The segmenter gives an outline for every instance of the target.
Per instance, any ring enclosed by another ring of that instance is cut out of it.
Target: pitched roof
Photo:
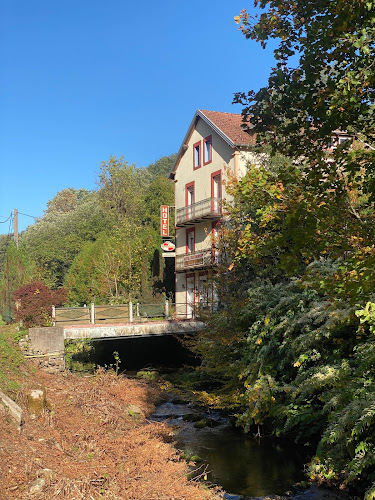
[[[243,118],[241,114],[203,110],[197,110],[201,113],[215,126],[232,142],[234,146],[247,146],[250,144],[255,144],[255,134],[250,132],[250,128],[244,128]]]
[[[228,143],[232,148],[239,147],[247,147],[256,143],[256,136],[254,132],[252,132],[250,124],[248,128],[244,128],[241,114],[203,110],[198,109],[195,114],[179,150],[174,164],[170,173],[169,178],[173,178],[182,156],[186,150],[188,140],[195,126],[198,119],[202,119]]]

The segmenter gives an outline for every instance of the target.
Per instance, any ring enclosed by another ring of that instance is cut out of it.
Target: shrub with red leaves
[[[52,305],[60,306],[64,302],[66,295],[66,291],[62,288],[54,290],[49,289],[46,285],[41,282],[36,281],[17,289],[13,296],[16,306],[16,320],[22,322],[25,327],[42,326],[50,326],[52,323]]]

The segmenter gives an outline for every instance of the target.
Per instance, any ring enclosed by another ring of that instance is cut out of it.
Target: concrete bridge
[[[133,323],[114,324],[72,325],[66,325],[62,326],[30,328],[29,333],[30,352],[34,355],[39,356],[53,357],[56,361],[61,360],[57,364],[64,363],[65,340],[78,339],[113,339],[145,337],[172,335],[183,335],[198,332],[204,328],[204,323],[193,319],[180,321],[176,320],[152,321]]]

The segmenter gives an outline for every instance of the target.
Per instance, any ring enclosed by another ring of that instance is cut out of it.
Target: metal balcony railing
[[[210,197],[206,199],[190,205],[177,209],[176,214],[176,225],[177,227],[186,225],[190,225],[203,220],[208,219],[217,219],[221,217],[221,212],[222,202],[221,198]]]
[[[176,271],[183,271],[191,269],[195,269],[209,267],[217,263],[217,258],[215,253],[211,248],[205,250],[188,253],[184,254],[176,255]]]

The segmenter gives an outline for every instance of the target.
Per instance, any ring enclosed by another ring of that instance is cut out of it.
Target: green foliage
[[[30,257],[26,246],[22,241],[17,250],[16,244],[13,242],[9,242],[7,247],[3,270],[0,280],[0,305],[3,318],[8,322],[11,322],[14,317],[14,305],[13,296],[14,292],[24,284],[29,282],[34,278],[36,273],[34,265]]]
[[[94,361],[94,351],[93,342],[89,340],[85,339],[80,339],[78,340],[72,340],[65,342],[65,358],[66,368],[71,371],[76,372],[87,372],[94,373],[97,367]]]
[[[72,205],[69,211],[51,209],[58,204],[56,200],[61,201],[60,197],[64,191],[56,195],[54,199],[49,202],[50,207],[42,218],[32,225],[28,227],[21,237],[22,242],[27,249],[27,253],[37,267],[40,278],[51,287],[62,286],[66,274],[75,257],[80,251],[85,243],[89,241],[95,241],[99,233],[110,230],[108,217],[98,201],[98,193],[89,193],[77,198],[76,204]]]
[[[134,164],[128,164],[121,155],[119,159],[111,155],[108,162],[102,162],[98,180],[99,190],[99,196],[106,213],[108,213],[115,219],[126,217],[135,223],[139,223],[142,219],[144,207],[142,202],[145,187],[142,181],[139,168],[138,170]]]
[[[277,433],[292,434],[295,438],[317,444],[316,456],[311,465],[310,476],[356,485],[366,491],[367,498],[373,497],[375,489],[374,460],[375,425],[374,410],[374,278],[375,274],[374,219],[375,116],[374,111],[375,75],[373,68],[375,53],[375,4],[373,0],[347,3],[343,0],[323,1],[255,0],[254,5],[262,10],[254,19],[245,9],[235,19],[246,38],[258,41],[264,48],[271,39],[278,41],[275,51],[276,64],[271,72],[267,86],[256,92],[238,93],[234,101],[244,105],[243,115],[252,125],[265,161],[259,168],[251,167],[243,180],[233,187],[234,206],[231,212],[232,226],[223,237],[227,268],[225,290],[234,294],[247,322],[243,337],[246,344],[240,361],[244,409],[240,418],[243,425],[271,422]],[[341,129],[353,137],[341,146],[333,147],[332,140]],[[284,160],[275,167],[266,164],[281,153],[293,161]],[[229,330],[235,301],[226,304]],[[218,364],[225,357],[218,354]]]
[[[148,284],[150,262],[152,258],[155,246],[154,239],[155,235],[149,228],[136,225],[124,218],[111,235],[102,234],[95,242],[87,243],[74,260],[66,277],[65,286],[68,291],[68,302],[73,305],[93,302],[100,303],[119,303],[133,299],[141,298],[142,288]]]
[[[374,38],[375,4],[372,0],[365,2],[352,2],[349,7],[345,0],[323,1],[255,0],[254,4],[265,11],[253,19],[245,10],[235,19],[240,25],[240,29],[246,37],[258,41],[265,47],[270,39],[278,39],[278,45],[274,52],[277,63],[269,75],[268,86],[256,92],[238,93],[235,100],[245,106],[244,115],[250,117],[260,140],[271,144],[273,149],[295,158],[302,156],[310,159],[312,178],[318,179],[322,171],[335,170],[344,159],[350,173],[357,173],[362,169],[366,169],[368,178],[367,190],[373,193],[374,149],[361,147],[343,155],[350,143],[336,150],[333,162],[328,166],[324,161],[326,148],[330,145],[332,132],[338,129],[345,130],[356,135],[365,142],[373,145],[375,123],[374,108],[375,77],[372,68],[375,52]]]
[[[170,155],[162,157],[151,164],[145,169],[145,174],[149,175],[151,181],[159,177],[168,178],[171,171],[176,158],[175,154]]]
[[[77,190],[73,188],[67,188],[69,189],[64,189],[56,194],[55,197],[47,202],[47,208],[46,213],[51,213],[55,212],[64,213],[70,212],[76,208],[84,199],[90,195],[90,192],[84,189]]]
[[[224,400],[237,410],[239,423],[247,429],[256,424],[271,428],[275,433],[317,446],[316,457],[312,463],[310,474],[332,480],[369,487],[372,483],[374,428],[372,388],[374,359],[373,316],[375,306],[359,307],[359,302],[373,299],[375,269],[372,260],[373,208],[362,188],[362,179],[358,178],[344,189],[335,191],[335,196],[323,195],[320,187],[309,184],[305,166],[264,155],[260,167],[249,166],[247,175],[229,188],[234,198],[233,206],[227,206],[232,224],[223,226],[216,243],[223,255],[221,271],[214,279],[222,301],[220,310],[208,319],[208,328],[197,339],[193,349],[203,359],[196,371],[196,389],[203,382],[208,393],[204,399],[219,404]]]
[[[152,302],[155,295],[166,291],[166,285],[170,290],[174,283],[173,268],[166,274],[159,250],[161,241],[159,222],[161,204],[173,204],[173,182],[165,178],[172,166],[175,155],[160,159],[146,168],[138,168],[127,163],[123,157],[118,158],[111,156],[108,161],[102,163],[98,181],[99,189],[95,192],[72,188],[64,189],[48,202],[44,216],[21,233],[19,249],[6,237],[0,239],[0,294],[1,310],[4,319],[11,321],[14,313],[13,293],[19,288],[35,279],[41,281],[51,289],[66,286],[69,303],[75,305],[93,301],[107,303],[121,302],[130,298]]]
[[[21,382],[26,376],[21,369],[22,368],[23,358],[18,345],[18,341],[20,337],[20,333],[16,330],[14,326],[1,326],[0,329],[0,389],[11,397],[14,398],[17,394]]]

